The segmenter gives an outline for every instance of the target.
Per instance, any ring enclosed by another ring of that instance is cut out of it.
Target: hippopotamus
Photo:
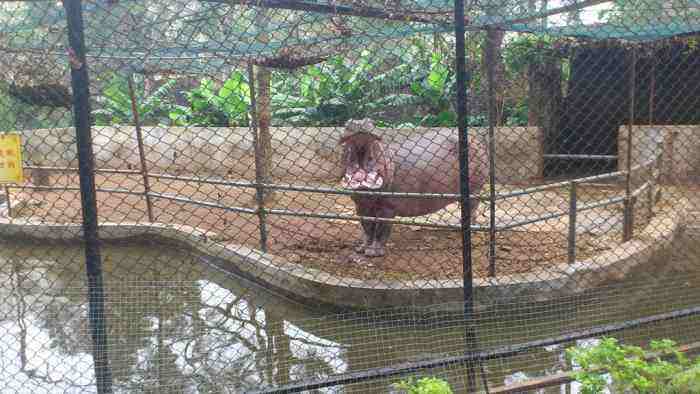
[[[341,168],[345,170],[340,184],[346,190],[419,193],[460,194],[460,184],[458,133],[431,131],[410,137],[399,143],[388,143],[383,140],[371,119],[351,120],[346,123],[344,133],[339,142],[343,149]],[[358,216],[392,219],[396,217],[415,217],[433,213],[456,201],[456,198],[429,198],[353,195],[352,199]],[[479,194],[487,178],[489,157],[485,142],[474,136],[468,136],[468,146],[470,158],[468,177],[471,195]],[[360,220],[364,238],[355,251],[369,257],[376,257],[385,255],[385,246],[390,236],[392,224],[387,222]],[[470,204],[472,213],[479,204],[479,199],[472,199]]]

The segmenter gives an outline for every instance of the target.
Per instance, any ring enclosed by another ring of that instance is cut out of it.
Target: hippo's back
[[[394,180],[391,189],[397,192],[424,193],[458,193],[459,187],[459,166],[457,152],[457,135],[448,136],[446,132],[431,131],[424,134],[413,136],[400,143],[392,144],[391,148],[394,152],[395,172]],[[453,200],[441,199],[393,198],[391,202],[395,209],[398,216],[419,216],[434,212],[448,205]]]

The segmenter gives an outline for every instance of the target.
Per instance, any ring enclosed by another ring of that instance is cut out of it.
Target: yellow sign
[[[0,133],[0,183],[22,183],[23,179],[23,173],[21,153],[21,147],[20,136],[16,134],[4,134]]]

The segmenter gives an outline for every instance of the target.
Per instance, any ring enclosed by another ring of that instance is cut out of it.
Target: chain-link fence
[[[0,294],[0,376],[5,392],[235,393],[244,392],[411,392],[403,383],[425,375],[446,380],[454,392],[581,392],[574,372],[581,367],[565,355],[567,347],[587,348],[606,335],[646,347],[651,340],[672,339],[689,355],[697,350],[700,285],[697,196],[700,153],[700,5],[692,1],[585,1],[476,2],[406,1],[382,2],[232,1],[0,1],[0,274],[5,284]]]

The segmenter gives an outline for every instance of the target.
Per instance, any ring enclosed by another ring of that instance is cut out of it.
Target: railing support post
[[[145,152],[144,148],[142,131],[140,121],[140,116],[138,112],[138,106],[136,98],[135,91],[133,84],[133,76],[130,72],[128,79],[128,85],[134,122],[135,124],[136,133],[139,155],[142,178],[144,186],[144,194],[146,202],[149,222],[154,222],[154,217],[153,213],[151,196],[150,195],[151,191],[148,173],[148,169],[145,157]]]
[[[635,100],[636,76],[637,50],[633,47],[631,50],[632,61],[631,61],[629,85],[629,117],[627,134],[626,169],[625,195],[623,219],[623,242],[629,241],[633,235],[633,226],[632,222],[633,208],[633,203],[631,194],[632,182],[632,166],[631,162],[632,158],[632,131],[635,120]]]
[[[576,240],[577,232],[576,234],[577,208],[577,182],[571,182],[570,186],[569,207],[568,247],[568,263],[573,264],[576,260]]]
[[[7,212],[8,218],[11,218],[12,216],[12,205],[11,200],[10,189],[8,186],[4,186],[5,195],[6,195]]]

